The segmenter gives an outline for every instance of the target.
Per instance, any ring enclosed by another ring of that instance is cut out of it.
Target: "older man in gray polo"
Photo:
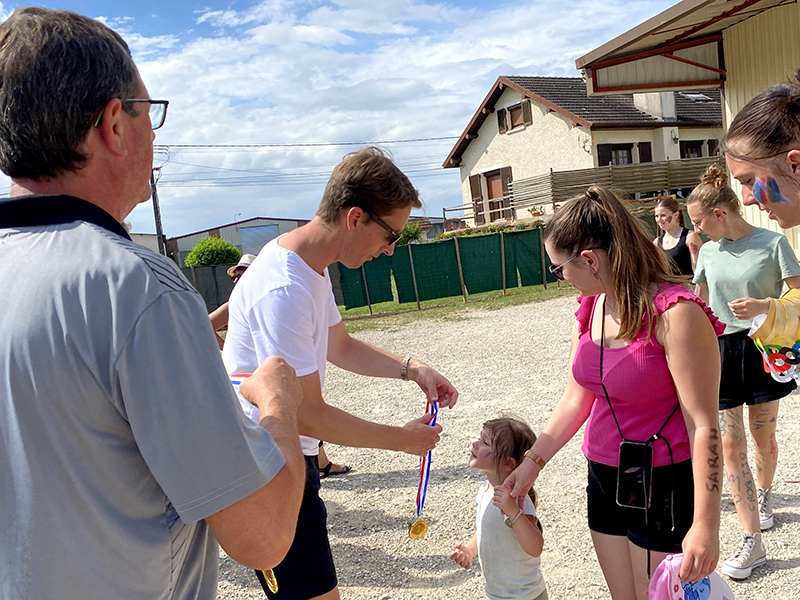
[[[5,290],[0,327],[0,598],[17,600],[164,599],[210,599],[216,596],[219,542],[231,557],[260,570],[280,563],[294,535],[305,475],[295,419],[301,392],[293,370],[281,359],[266,359],[241,391],[259,409],[260,425],[245,420],[224,370],[202,300],[170,261],[132,243],[121,223],[137,204],[148,199],[154,133],[166,116],[167,101],[151,100],[122,38],[100,23],[70,12],[28,8],[17,10],[0,28],[0,169],[12,178],[11,199],[0,202],[0,289]]]

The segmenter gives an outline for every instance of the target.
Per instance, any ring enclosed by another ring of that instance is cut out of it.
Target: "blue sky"
[[[420,191],[425,207],[416,213],[440,217],[442,207],[462,204],[459,170],[440,166],[498,75],[578,76],[574,59],[675,3],[663,0],[535,0],[527,2],[392,0],[233,0],[229,2],[182,0],[124,2],[72,0],[40,3],[47,7],[68,9],[102,20],[120,33],[130,45],[151,97],[171,100],[166,125],[157,132],[157,164],[163,164],[159,190],[164,232],[170,237],[257,216],[312,218],[331,169],[361,142],[381,142]],[[136,233],[156,231],[150,202],[135,209],[129,218]],[[1,2],[0,14],[4,19],[18,4]]]

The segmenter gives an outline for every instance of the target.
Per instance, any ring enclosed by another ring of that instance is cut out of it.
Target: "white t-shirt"
[[[268,356],[281,356],[294,368],[298,377],[319,373],[321,390],[324,384],[329,328],[342,321],[335,302],[327,268],[322,275],[313,270],[299,255],[280,246],[277,238],[266,244],[235,287],[229,301],[228,331],[223,351],[223,360],[229,374],[252,373]],[[301,436],[302,451],[306,456],[318,455],[318,440]],[[245,414],[258,423],[258,409],[239,395],[240,402]]]
[[[478,508],[476,521],[478,554],[485,581],[486,596],[492,600],[516,599],[521,600],[534,600],[544,592],[546,587],[540,568],[540,558],[531,556],[523,550],[512,528],[505,524],[505,518],[500,509],[492,504],[494,494],[486,480],[481,486],[476,497]],[[526,494],[523,506],[523,513],[536,517],[536,510],[530,497]]]

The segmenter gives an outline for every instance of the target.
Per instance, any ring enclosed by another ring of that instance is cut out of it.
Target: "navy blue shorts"
[[[256,574],[267,597],[273,600],[307,600],[324,594],[334,589],[338,584],[327,531],[327,512],[324,504],[319,495],[320,486],[318,461],[316,456],[306,456],[306,481],[304,494],[300,510],[295,538],[285,558],[273,571],[278,587],[278,593],[272,593],[268,588],[262,572],[256,570]]]
[[[722,369],[721,374],[719,410],[732,409],[745,404],[749,406],[773,401],[789,395],[797,387],[794,381],[783,383],[774,380],[771,375],[764,370],[763,359],[747,331],[740,332],[719,336],[718,340],[720,352]]]
[[[589,461],[587,490],[589,528],[595,532],[617,536],[626,536],[635,545],[652,551],[673,553],[682,551],[681,542],[693,523],[694,492],[691,460],[654,468],[651,504],[645,519],[645,510],[618,506],[616,501],[617,467]],[[674,471],[674,494],[670,494],[673,484],[673,467]],[[671,501],[675,508],[670,510]]]

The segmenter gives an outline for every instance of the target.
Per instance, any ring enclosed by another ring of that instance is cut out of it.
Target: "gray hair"
[[[0,27],[0,170],[11,177],[38,180],[80,170],[88,159],[84,147],[88,133],[110,99],[135,97],[141,81],[127,45],[119,35],[101,23],[73,12],[32,7],[17,9]],[[122,107],[129,114],[138,115],[131,104]]]

